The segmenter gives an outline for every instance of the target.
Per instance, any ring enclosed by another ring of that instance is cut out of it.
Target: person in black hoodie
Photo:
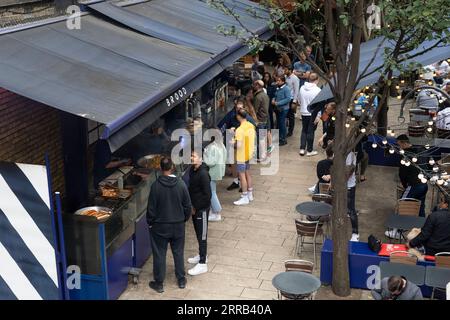
[[[188,259],[188,263],[192,264],[196,264],[192,269],[188,270],[188,274],[193,275],[201,274],[207,272],[207,241],[208,217],[211,204],[211,194],[209,169],[206,164],[204,164],[201,157],[198,152],[193,151],[191,155],[191,162],[192,164],[189,173],[189,192],[192,202],[193,207],[192,211],[194,227],[199,245],[199,255]]]
[[[178,282],[179,288],[183,289],[186,285],[184,262],[185,222],[190,218],[192,207],[188,190],[184,182],[176,177],[173,173],[175,168],[171,159],[167,157],[163,157],[160,163],[162,174],[152,185],[149,197],[146,217],[149,227],[153,257],[153,270],[154,280],[149,283],[149,287],[160,293],[164,292],[163,283],[165,278],[166,266],[166,257],[167,247],[170,242],[175,264],[175,272]]]
[[[427,218],[424,225],[421,229],[420,234],[408,243],[408,247],[418,248],[423,246],[427,255],[434,255],[439,252],[450,252],[450,219],[449,204],[447,199],[443,198],[439,204],[438,210],[432,212]]]

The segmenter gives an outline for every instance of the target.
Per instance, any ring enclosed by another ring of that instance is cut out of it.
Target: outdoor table
[[[296,297],[296,299],[300,299],[310,295],[319,289],[321,285],[321,283],[319,279],[313,275],[305,272],[293,271],[283,272],[278,274],[272,279],[272,283],[275,288],[282,292]]]
[[[425,280],[425,284],[433,288],[433,290],[432,299],[434,296],[434,289],[437,288],[441,289],[445,289],[448,283],[450,283],[450,268],[444,268],[430,266],[426,268]]]
[[[425,217],[413,216],[408,216],[395,214],[391,214],[386,221],[385,225],[387,228],[394,229],[409,230],[413,228],[422,228],[424,224],[426,219]]]
[[[323,202],[319,202],[310,201],[306,202],[302,202],[296,206],[296,211],[301,214],[308,215],[306,216],[320,217],[327,216],[331,214],[332,210],[332,206],[329,204]]]
[[[381,261],[379,265],[381,274],[381,279],[395,275],[399,275],[403,276],[413,283],[419,286],[423,286],[425,283],[425,266],[417,265],[411,265],[399,263],[394,263],[385,261]]]

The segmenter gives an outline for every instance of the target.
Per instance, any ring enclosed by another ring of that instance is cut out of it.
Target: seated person
[[[437,111],[439,108],[439,98],[436,91],[428,89],[422,89],[418,94],[416,100],[417,107],[431,111]]]
[[[380,289],[375,289],[370,292],[375,300],[422,300],[423,298],[420,288],[416,285],[405,278],[400,276],[391,276],[390,278],[386,277],[381,280],[381,285]]]
[[[317,163],[316,172],[318,178],[318,182],[315,187],[314,193],[319,193],[319,184],[322,183],[330,183],[331,179],[331,173],[330,173],[333,162],[334,153],[333,152],[332,145],[328,145],[326,152],[327,158],[322,160]]]
[[[438,210],[432,212],[427,218],[423,227],[422,227],[419,235],[407,243],[407,246],[414,248],[419,248],[423,246],[426,255],[434,255],[439,252],[450,252],[450,216],[448,199],[443,198],[438,206]]]

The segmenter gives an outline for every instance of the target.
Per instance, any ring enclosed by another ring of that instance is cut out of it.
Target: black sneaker
[[[183,279],[178,280],[178,286],[180,289],[184,289],[186,286],[186,278],[181,278]]]
[[[279,146],[282,146],[287,145],[287,141],[280,141],[279,144]]]
[[[292,132],[288,132],[290,133],[287,133],[286,137],[290,137],[294,134]]]
[[[159,293],[163,293],[164,291],[163,284],[161,283],[159,283],[155,281],[150,281],[149,283],[149,287],[153,289],[154,290]]]
[[[228,187],[227,188],[228,191],[235,190],[233,189],[237,189],[239,188],[239,184],[238,184],[233,181],[233,183]]]

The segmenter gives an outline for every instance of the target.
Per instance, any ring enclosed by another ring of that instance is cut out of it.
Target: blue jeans
[[[405,191],[402,197],[403,198],[413,198],[421,201],[421,203],[419,215],[421,217],[425,217],[425,202],[426,196],[428,189],[428,185],[422,183],[414,186],[408,186]]]
[[[278,114],[277,120],[279,132],[279,141],[282,142],[286,140],[286,119],[289,109],[284,109],[286,110],[280,110]]]
[[[211,195],[211,209],[213,213],[220,213],[222,210],[221,204],[218,198],[216,190],[216,181],[211,180],[210,184],[212,197]]]
[[[302,129],[300,141],[300,149],[307,149],[307,153],[313,151],[314,135],[315,131],[317,127],[314,123],[315,118],[311,116],[303,116],[302,114]]]

